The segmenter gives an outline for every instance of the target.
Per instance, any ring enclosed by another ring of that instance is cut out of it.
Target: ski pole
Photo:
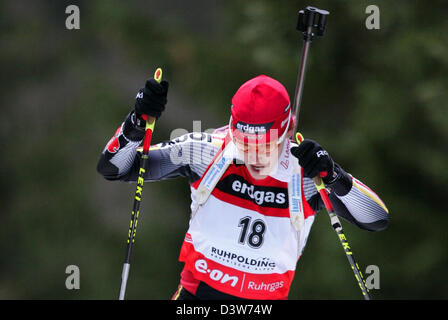
[[[348,260],[354,273],[355,277],[362,292],[363,296],[365,300],[371,300],[371,297],[369,293],[369,289],[367,288],[361,271],[353,255],[352,250],[349,244],[346,236],[343,230],[342,225],[338,217],[335,213],[332,205],[329,198],[328,192],[320,176],[313,177],[313,181],[319,193],[327,211],[329,215],[331,224],[333,228],[336,233],[345,253]],[[302,142],[304,138],[298,131],[295,136],[298,144]]]
[[[304,39],[304,43],[301,62],[299,69],[293,108],[296,118],[294,130],[295,134],[295,139],[299,145],[305,138],[297,131],[300,107],[305,74],[305,70],[308,54],[309,47],[314,37],[313,28],[317,28],[317,36],[323,36],[326,26],[328,11],[319,9],[312,7],[308,7],[304,10],[300,10],[297,29],[303,32]],[[319,193],[329,215],[331,224],[339,239],[362,293],[365,300],[372,299],[367,288],[358,264],[356,262],[346,236],[343,230],[342,225],[334,210],[329,198],[328,192],[320,176],[315,176],[313,181]]]
[[[297,132],[298,124],[298,119],[302,96],[305,75],[305,71],[308,55],[309,48],[311,43],[314,38],[313,28],[317,28],[316,36],[323,36],[325,31],[327,19],[329,12],[327,11],[308,6],[305,10],[300,10],[298,19],[297,30],[302,31],[304,42],[301,61],[299,68],[298,76],[293,105],[293,110],[295,113],[296,118],[294,132]]]
[[[148,115],[142,115],[142,117],[146,122],[145,133],[143,145],[143,150],[140,163],[140,167],[138,172],[137,185],[131,215],[130,225],[128,235],[125,258],[122,271],[121,284],[119,296],[119,300],[124,300],[126,290],[127,280],[129,275],[130,263],[130,259],[133,246],[135,242],[136,228],[137,226],[143,187],[145,170],[148,156],[151,139],[155,124],[155,118]],[[154,78],[159,84],[162,79],[162,68],[157,68],[154,75]]]

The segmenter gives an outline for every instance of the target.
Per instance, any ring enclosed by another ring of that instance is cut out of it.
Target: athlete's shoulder
[[[200,144],[208,146],[214,148],[220,148],[223,143],[225,139],[225,135],[221,133],[194,132],[191,132],[172,139],[168,140],[155,144],[150,147],[150,151],[168,149],[176,147],[183,147],[188,146],[192,144]],[[142,151],[142,147],[140,147],[136,150]]]

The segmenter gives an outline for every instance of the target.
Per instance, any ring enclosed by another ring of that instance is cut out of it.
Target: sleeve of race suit
[[[383,202],[370,188],[354,177],[344,172],[340,166],[336,164],[336,170],[343,173],[344,178],[337,181],[329,187],[330,191],[329,196],[331,202],[335,213],[340,217],[351,223],[356,225],[362,229],[370,231],[380,231],[387,227],[389,216],[389,211]],[[312,179],[304,178],[304,190],[306,199],[310,205],[316,212],[321,210],[324,206],[323,202],[316,188]]]
[[[156,181],[179,177],[187,177],[191,183],[200,178],[213,158],[223,141],[220,136],[203,133],[189,133],[173,140],[164,142],[151,146],[149,153],[145,175],[145,181]],[[144,130],[134,125],[133,118],[133,112],[131,112],[123,123],[117,130],[102,152],[97,167],[97,171],[109,180],[118,180],[132,182],[137,180],[140,164],[140,160],[142,153],[139,147],[142,142],[144,135]]]

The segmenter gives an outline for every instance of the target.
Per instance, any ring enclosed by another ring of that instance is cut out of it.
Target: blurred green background
[[[302,47],[302,37],[295,29],[298,10],[312,4],[331,12],[325,37],[314,41],[311,47],[300,120],[301,132],[321,143],[338,163],[377,192],[385,202],[391,213],[389,229],[372,234],[345,223],[345,230],[356,257],[363,270],[368,264],[380,267],[380,289],[372,292],[375,299],[448,299],[447,246],[448,213],[444,201],[447,192],[448,128],[448,4],[445,0],[423,1],[235,1],[125,1],[111,0],[79,1],[46,1],[0,0],[0,86],[1,123],[0,299],[117,299],[135,184],[105,181],[95,170],[102,149],[133,106],[135,93],[160,65],[170,86],[167,110],[157,123],[153,141],[167,140],[175,127],[193,131],[192,120],[202,120],[202,131],[228,123],[230,99],[241,83],[258,74],[267,74],[281,81],[293,96]],[[126,294],[128,299],[169,299],[176,289],[182,267],[177,258],[189,220],[189,185],[182,179],[145,184],[141,215]],[[311,232],[306,250],[298,264],[289,299],[361,299],[361,294],[345,256],[325,212],[320,212]],[[81,287],[78,291],[65,289],[66,266],[73,264],[81,269]],[[79,5],[81,15],[81,30],[67,30],[65,7],[71,4]],[[367,30],[365,8],[372,3],[380,8],[380,30]]]

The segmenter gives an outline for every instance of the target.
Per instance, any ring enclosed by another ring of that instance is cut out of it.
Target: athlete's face
[[[245,143],[234,138],[234,143],[239,151],[248,170],[252,177],[256,179],[263,179],[267,177],[277,166],[278,161],[282,151],[285,140],[279,144],[277,140],[269,143],[263,143],[255,144]]]

